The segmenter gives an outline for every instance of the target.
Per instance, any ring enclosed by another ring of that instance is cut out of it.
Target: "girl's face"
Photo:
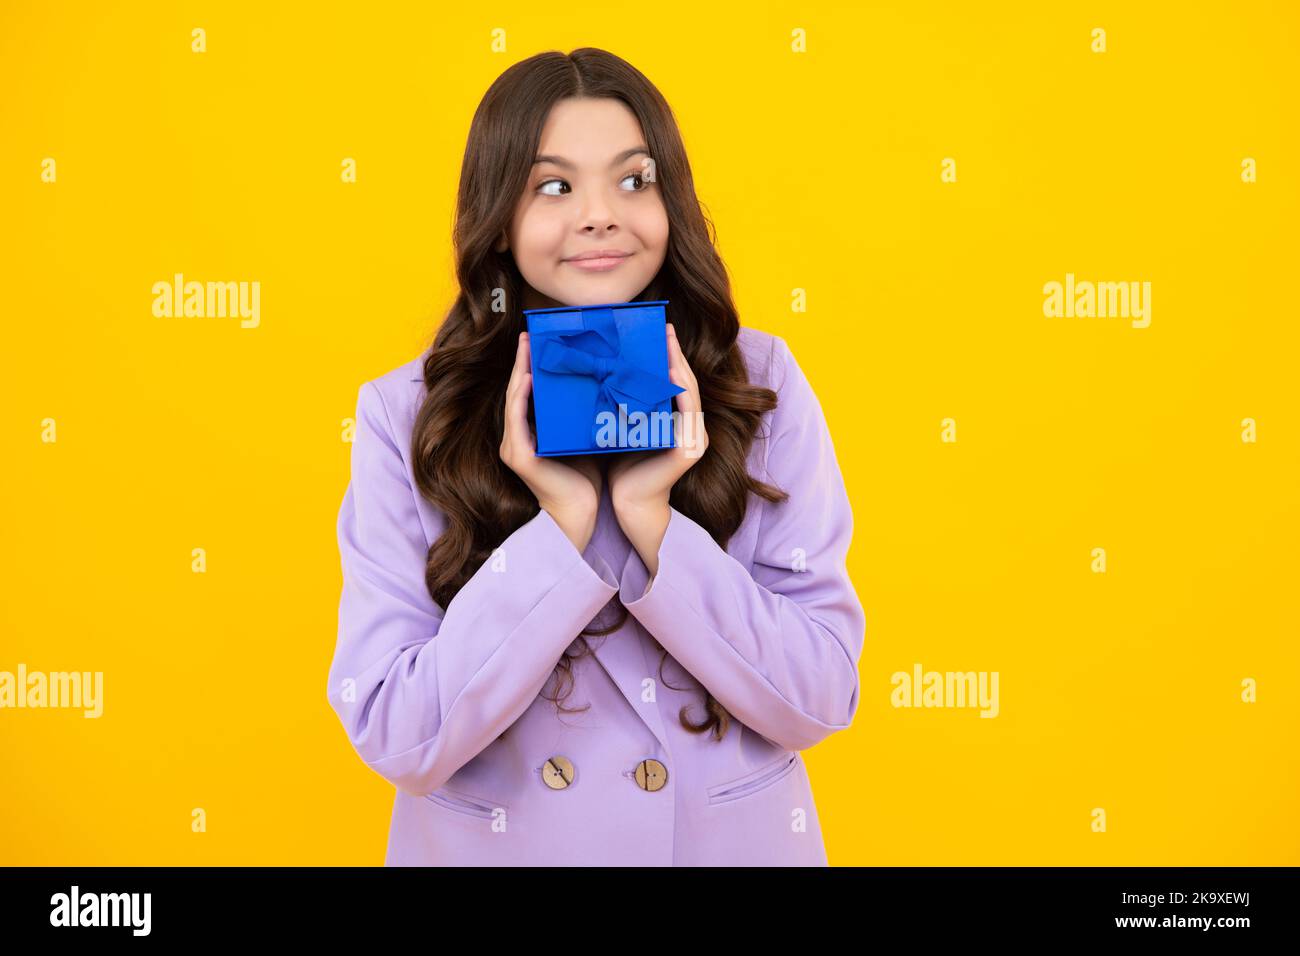
[[[636,116],[619,99],[603,98],[566,98],[555,103],[543,128],[538,153],[526,187],[514,213],[509,232],[497,245],[497,252],[509,248],[526,283],[523,309],[629,302],[650,284],[665,259],[669,226],[658,183],[647,179],[653,166],[642,164],[649,154]]]

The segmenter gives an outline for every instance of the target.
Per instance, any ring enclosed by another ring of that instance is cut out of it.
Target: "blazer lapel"
[[[624,696],[633,710],[652,731],[663,749],[660,756],[667,757],[669,753],[666,731],[658,704],[654,699],[642,700],[643,684],[646,678],[653,678],[657,697],[659,681],[656,662],[648,661],[647,643],[642,636],[639,623],[629,614],[627,620],[619,630],[602,637],[588,637],[595,657]]]

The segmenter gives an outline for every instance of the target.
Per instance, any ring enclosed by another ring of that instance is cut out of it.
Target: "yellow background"
[[[0,277],[3,281],[3,524],[0,670],[103,670],[105,715],[94,721],[73,710],[0,710],[0,862],[12,864],[381,864],[394,790],[358,760],[325,697],[341,581],[334,524],[350,467],[342,430],[361,384],[416,356],[454,294],[449,232],[467,124],[482,93],[508,65],[544,49],[604,46],[640,67],[673,104],[745,323],[785,337],[823,400],[856,513],[851,568],[868,616],[857,723],[806,753],[832,864],[1300,864],[1296,543],[1300,530],[1296,304],[1299,17],[1292,4],[946,4],[540,5],[170,3],[104,5],[10,1],[0,11]],[[153,318],[151,285],[179,272],[198,280],[259,280],[262,322]],[[1080,279],[1152,282],[1152,321],[1044,318],[1042,285],[1070,272]],[[891,673],[924,669],[999,672],[1001,713],[891,707]],[[191,548],[207,548],[208,573],[191,573]],[[340,182],[342,158],[357,159],[358,183]],[[1091,572],[1092,548],[1106,548],[1108,573]],[[207,53],[191,52],[191,28],[207,30]],[[1258,161],[1258,182],[1241,182],[1242,158]],[[942,158],[957,161],[957,183],[940,182]],[[58,443],[40,441],[43,418],[57,420]],[[790,52],[792,29],[807,30],[807,53]],[[1242,419],[1258,421],[1258,443],[1242,443]],[[57,160],[57,183],[40,182],[43,158]],[[1258,681],[1258,703],[1241,701],[1242,679]],[[207,810],[207,832],[191,832],[192,808]],[[1106,29],[1107,52],[1091,52],[1093,27]],[[790,310],[794,288],[807,289],[807,312]],[[506,30],[506,53],[491,52],[492,29]],[[957,442],[940,441],[943,419],[956,421]]]

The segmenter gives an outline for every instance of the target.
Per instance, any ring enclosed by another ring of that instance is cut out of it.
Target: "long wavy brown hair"
[[[776,503],[789,495],[747,473],[746,459],[764,413],[777,405],[774,390],[750,384],[737,339],[740,326],[724,265],[714,246],[715,231],[696,197],[691,170],[671,108],[648,79],[625,60],[597,48],[581,48],[567,54],[555,51],[538,54],[509,67],[487,90],[472,120],[462,166],[453,239],[460,292],[435,335],[422,371],[427,393],[414,424],[411,462],[419,493],[446,516],[446,528],[428,551],[425,578],[430,596],[444,608],[509,535],[539,513],[539,504],[524,482],[500,459],[506,388],[525,321],[521,312],[525,282],[510,252],[494,251],[526,186],[546,118],[555,102],[568,97],[613,97],[623,102],[639,119],[670,222],[665,264],[636,301],[664,299],[681,347],[697,379],[709,437],[707,450],[671,489],[669,504],[704,527],[722,548],[743,520],[750,492]],[[629,612],[619,601],[616,621],[601,627],[587,626],[555,666],[556,695],[542,694],[567,713],[585,710],[563,706],[573,687],[572,661],[592,651],[585,636],[608,636],[624,624]],[[685,729],[723,739],[731,716],[706,690],[704,720],[692,723],[683,706],[678,716]],[[658,668],[661,682],[667,653],[665,649]]]

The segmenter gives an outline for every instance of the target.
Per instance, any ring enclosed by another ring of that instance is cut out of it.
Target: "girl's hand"
[[[551,516],[580,551],[585,550],[595,527],[602,485],[602,473],[592,454],[564,459],[536,456],[535,442],[527,418],[527,404],[531,391],[530,350],[528,332],[520,335],[515,361],[505,396],[504,432],[500,450],[501,460],[522,479],[536,497],[541,508]]]
[[[611,500],[616,512],[632,513],[645,511],[663,514],[666,509],[669,493],[676,482],[705,452],[708,442],[697,381],[681,349],[672,323],[666,325],[669,360],[670,381],[686,389],[675,396],[681,426],[676,431],[676,448],[612,454],[608,472]]]

